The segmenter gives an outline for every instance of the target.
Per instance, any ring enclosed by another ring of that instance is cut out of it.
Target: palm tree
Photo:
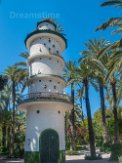
[[[97,39],[99,40],[95,39],[93,40],[89,39],[89,43],[85,43],[85,44],[87,48],[87,50],[85,50],[82,52],[83,58],[88,59],[89,59],[95,70],[96,75],[95,78],[98,84],[98,86],[97,90],[99,90],[100,100],[102,119],[103,134],[103,138],[104,142],[105,143],[109,141],[108,132],[106,124],[106,120],[105,107],[105,97],[104,92],[106,81],[105,83],[105,78],[107,73],[106,70],[107,70],[106,66],[108,59],[107,53],[105,53],[104,57],[97,59],[98,57],[98,55],[101,50],[102,49],[106,47],[108,43],[109,42],[103,39]],[[94,87],[96,88],[96,86]]]
[[[74,89],[75,85],[75,81],[73,75],[74,77],[74,72],[75,64],[77,63],[73,62],[70,61],[66,64],[64,77],[66,77],[68,85],[67,83],[67,87],[70,83],[71,87],[71,95],[73,106],[71,113],[71,117],[72,127],[73,130],[72,131],[73,135],[72,133],[73,136],[72,137],[72,150],[75,150],[75,134],[76,136],[75,131],[75,90]]]
[[[94,75],[94,70],[92,69],[92,65],[89,65],[91,64],[87,61],[89,60],[80,60],[80,64],[78,68],[75,69],[77,70],[75,70],[77,74],[75,78],[76,78],[77,82],[80,82],[78,83],[82,82],[83,87],[84,85],[85,92],[84,94],[86,107],[88,122],[89,139],[90,143],[90,147],[91,157],[95,157],[96,156],[95,145],[95,140],[93,126],[91,113],[91,109],[89,97],[89,83],[92,83],[95,73]]]
[[[112,54],[110,59],[109,66],[110,69],[108,77],[110,80],[110,84],[112,88],[113,102],[113,111],[114,115],[115,133],[115,138],[114,143],[119,143],[119,131],[118,122],[117,107],[117,103],[116,86],[116,80],[115,75],[120,76],[120,80],[121,78],[121,71],[122,59],[121,55],[122,39],[120,39],[120,40],[114,43],[101,51],[99,55],[101,56],[105,55],[103,54],[105,51],[109,51]],[[96,29],[99,30],[103,29],[103,30],[112,26],[116,26],[118,27],[116,31],[113,32],[116,33],[121,33],[122,31],[122,17],[118,17],[120,18],[110,18],[109,21],[108,21]],[[107,1],[103,3],[102,2],[102,6],[111,6],[111,5],[115,7],[122,7],[122,0],[109,0],[111,1]]]
[[[75,64],[70,62],[70,68],[71,66],[69,73],[70,71],[70,82],[69,80],[68,84],[73,82],[73,80],[76,84],[81,84],[82,82],[82,87],[84,87],[85,91],[85,100],[87,113],[88,123],[89,136],[90,146],[91,157],[95,157],[96,155],[95,146],[95,142],[93,126],[92,121],[91,110],[89,98],[89,82],[91,82],[91,84],[94,77],[94,72],[92,68],[92,65],[89,64],[88,61],[84,60],[80,60],[80,64],[78,68],[76,65],[77,65],[75,62]]]
[[[119,124],[118,120],[117,105],[117,100],[116,85],[116,80],[117,79],[113,78],[110,83],[110,84],[112,88],[113,102],[113,107],[114,121],[114,143],[116,144],[120,143],[119,132]]]
[[[12,90],[11,94],[12,108],[13,113],[12,120],[13,121],[12,132],[11,147],[12,147],[11,150],[11,155],[13,155],[14,147],[15,131],[15,125],[16,113],[15,115],[16,107],[16,102],[17,90],[17,86],[20,84],[24,85],[22,84],[24,84],[23,80],[24,82],[25,77],[27,77],[27,73],[26,69],[18,68],[14,66],[10,66],[12,67],[8,67],[5,71],[5,75],[7,76],[9,84],[11,88],[11,92]]]
[[[8,148],[7,147],[7,129],[8,125],[12,124],[10,123],[9,122],[8,117],[9,113],[10,97],[10,89],[7,84],[2,91],[0,93],[0,120],[1,126],[0,124],[2,131],[2,147]]]

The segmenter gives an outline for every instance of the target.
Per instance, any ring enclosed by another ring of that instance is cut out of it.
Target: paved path
[[[72,156],[74,155],[70,156],[66,156],[66,161],[67,159],[66,163],[117,163],[119,162],[109,161],[108,160],[110,156],[110,154],[102,154],[102,158],[104,159],[100,160],[94,160],[92,161],[88,160],[84,160],[84,155],[76,155]],[[7,160],[0,158],[0,163],[23,163],[25,162],[21,159],[9,159]]]
[[[118,163],[116,162],[104,160],[95,160],[91,161],[87,160],[69,160],[65,162],[68,163]],[[24,163],[23,160],[0,160],[0,163]]]

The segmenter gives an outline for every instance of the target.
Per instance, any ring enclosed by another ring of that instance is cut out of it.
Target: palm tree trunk
[[[86,108],[88,121],[88,125],[89,135],[90,147],[91,157],[96,157],[95,142],[94,132],[93,127],[92,120],[91,111],[89,97],[88,85],[88,81],[86,77],[83,81],[83,82],[85,86],[85,96]]]
[[[113,107],[114,121],[114,143],[116,144],[120,143],[119,134],[119,129],[118,118],[117,109],[117,105],[116,90],[116,82],[117,81],[113,80],[111,82],[112,89],[113,99]]]
[[[73,134],[72,139],[72,150],[75,150],[75,113],[74,108],[75,110],[74,103],[75,103],[74,96],[74,83],[71,83],[71,94],[73,106],[73,108],[71,113],[72,115],[71,114],[72,118],[72,125],[73,129],[72,133],[73,131],[72,136]]]
[[[82,105],[82,95],[80,98],[80,104],[82,111],[81,109],[82,120],[85,130],[86,128],[84,116]]]
[[[6,128],[5,123],[3,123],[2,128],[2,146],[5,147],[6,147]]]
[[[10,134],[11,130],[9,125],[7,128],[7,148],[9,152],[10,155],[11,151],[10,153],[11,140],[11,132]]]
[[[101,106],[102,120],[103,133],[103,137],[104,143],[110,142],[109,141],[109,137],[107,128],[106,123],[106,118],[105,109],[105,105],[104,92],[104,88],[102,84],[99,84],[100,94],[100,100]]]
[[[15,154],[14,153],[14,147],[15,133],[15,97],[16,99],[15,94],[15,81],[12,81],[12,106],[13,116],[13,120],[12,133],[11,144],[12,142],[11,155]]]

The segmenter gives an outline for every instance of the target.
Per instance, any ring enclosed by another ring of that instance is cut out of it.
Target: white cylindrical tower
[[[64,50],[66,48],[67,44],[66,40],[63,35],[56,31],[56,27],[57,28],[56,24],[52,21],[48,20],[43,20],[37,24],[37,29],[31,33],[27,35],[26,40],[25,38],[25,43],[30,52],[30,55],[28,59],[29,72],[28,87],[28,94],[22,97],[22,99],[19,105],[20,110],[27,111],[27,125],[25,145],[25,163],[60,163],[64,162],[65,156],[65,132],[64,125],[65,127],[64,120],[65,112],[72,108],[71,98],[63,92],[66,83],[63,77],[63,70],[65,63],[63,58],[61,54]]]

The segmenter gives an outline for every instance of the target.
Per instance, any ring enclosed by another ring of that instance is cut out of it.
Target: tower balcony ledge
[[[29,65],[32,61],[33,63],[33,59],[34,61],[37,57],[39,59],[41,57],[49,57],[47,58],[52,57],[53,57],[57,59],[60,59],[63,64],[65,63],[64,60],[64,58],[59,54],[49,52],[49,53],[42,54],[38,53],[33,55],[30,55],[28,58],[27,64]]]
[[[40,92],[38,93],[32,93],[21,96],[19,103],[19,105],[25,103],[32,102],[36,101],[34,102],[41,101],[57,101],[61,102],[70,103],[72,104],[72,100],[70,96],[65,94],[56,93],[48,92]]]
[[[27,78],[26,79],[27,84],[28,83],[35,79],[45,78],[49,79],[47,78],[51,79],[55,79],[56,77],[57,80],[61,80],[63,83],[67,83],[66,82],[63,76],[61,76],[54,74],[47,74],[37,73],[39,74],[32,75]]]

